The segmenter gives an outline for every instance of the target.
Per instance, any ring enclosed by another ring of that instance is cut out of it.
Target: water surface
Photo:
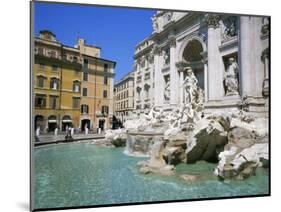
[[[35,148],[35,209],[78,206],[110,204],[141,202],[176,200],[200,198],[266,194],[268,193],[268,171],[265,169],[258,169],[257,175],[243,181],[231,181],[221,182],[212,174],[215,164],[201,162],[191,165],[181,164],[176,167],[177,175],[171,176],[141,175],[138,171],[137,162],[148,158],[141,158],[129,157],[123,153],[124,148],[111,148],[99,147],[91,144],[78,143]],[[193,174],[199,176],[199,180],[192,183],[188,183],[179,178],[179,174]]]

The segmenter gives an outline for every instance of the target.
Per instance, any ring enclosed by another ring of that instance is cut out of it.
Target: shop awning
[[[51,119],[47,121],[50,123],[57,123],[57,120]]]
[[[63,123],[72,123],[72,120],[62,120]]]

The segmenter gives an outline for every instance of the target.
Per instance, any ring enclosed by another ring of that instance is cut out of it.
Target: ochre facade
[[[66,130],[69,127],[73,127],[79,131],[84,131],[86,126],[91,130],[96,131],[98,127],[102,129],[111,128],[113,91],[113,82],[115,62],[100,58],[100,48],[94,46],[86,45],[84,39],[79,39],[77,46],[73,47],[66,46],[58,42],[54,34],[46,30],[40,32],[40,36],[35,39],[35,59],[33,76],[34,100],[34,126],[36,130],[39,127],[42,132],[49,132],[57,128],[62,131]],[[104,90],[106,90],[107,96],[104,95]]]

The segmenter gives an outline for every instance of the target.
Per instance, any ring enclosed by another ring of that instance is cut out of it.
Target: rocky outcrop
[[[165,147],[165,143],[162,137],[158,137],[158,136],[153,138],[153,143],[150,150],[149,155],[150,155],[150,159],[146,161],[141,161],[137,164],[140,166],[140,169],[139,169],[141,173],[146,174],[151,173],[165,175],[170,175],[174,174],[174,166],[172,165],[167,165],[165,161],[163,156],[163,152]]]
[[[165,161],[168,165],[176,165],[182,162],[186,161],[186,157],[185,150],[182,146],[174,146],[168,147],[168,146],[164,149],[163,153],[163,157]]]
[[[269,158],[268,151],[268,135],[266,129],[266,124],[265,120],[257,119],[254,120],[246,118],[247,122],[235,119],[234,118],[234,122],[231,123],[233,127],[230,130],[228,134],[228,143],[225,147],[224,151],[219,154],[219,163],[215,171],[215,175],[223,179],[228,178],[244,179],[251,176],[255,174],[256,168],[260,166],[267,167]],[[259,126],[260,128],[256,127]]]
[[[217,162],[219,153],[224,150],[224,147],[227,143],[227,133],[222,125],[213,117],[202,119],[196,124],[194,129],[188,136],[186,141],[187,145],[186,152],[186,163],[195,163],[196,161],[203,160],[210,162]]]
[[[107,130],[105,134],[105,143],[109,143],[109,142],[115,147],[124,147],[126,144],[127,138],[127,134],[125,129],[119,129],[115,130]]]
[[[216,129],[209,133],[207,129],[203,129],[195,136],[196,140],[196,145],[191,151],[187,152],[186,161],[188,163],[193,163],[199,160],[204,160],[208,162],[218,162],[218,156],[221,151],[223,151],[224,147],[227,143],[227,136],[218,130]]]

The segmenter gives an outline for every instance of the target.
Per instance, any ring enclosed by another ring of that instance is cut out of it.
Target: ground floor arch
[[[57,116],[53,115],[50,115],[48,118],[48,131],[51,132],[55,130],[58,126],[57,120]]]
[[[67,130],[71,127],[72,127],[72,120],[70,115],[64,115],[62,118],[62,131],[66,131]]]

